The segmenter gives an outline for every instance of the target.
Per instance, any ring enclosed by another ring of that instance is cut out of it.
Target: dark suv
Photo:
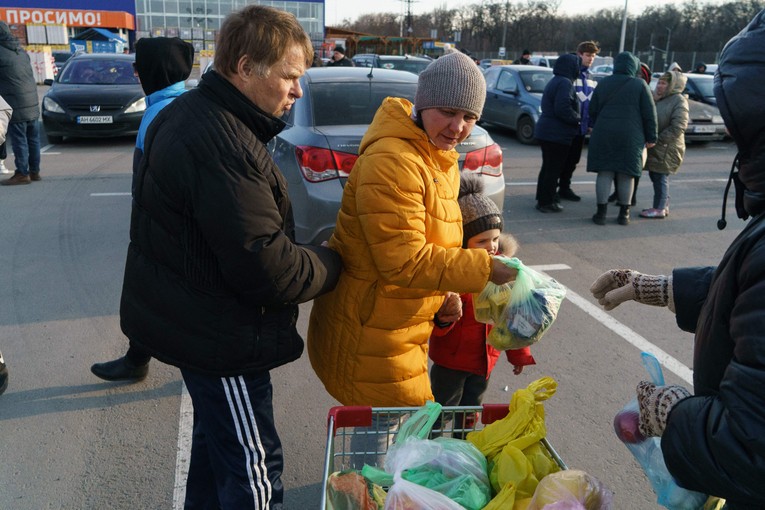
[[[416,74],[420,74],[430,63],[433,59],[408,55],[390,55],[368,54],[358,54],[351,57],[356,67],[372,67],[389,69],[407,71]]]

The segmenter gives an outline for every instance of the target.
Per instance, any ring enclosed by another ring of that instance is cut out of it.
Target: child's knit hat
[[[472,237],[487,230],[496,229],[503,230],[503,219],[502,214],[495,202],[483,194],[484,187],[481,175],[464,170],[461,174],[461,179],[458,200],[463,220],[463,247],[467,246],[467,241]]]

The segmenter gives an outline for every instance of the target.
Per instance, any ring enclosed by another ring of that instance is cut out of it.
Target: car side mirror
[[[45,79],[43,82],[44,85],[51,86],[53,84],[54,80],[52,79]]]

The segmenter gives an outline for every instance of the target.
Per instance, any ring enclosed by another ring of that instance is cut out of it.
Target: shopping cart
[[[335,472],[347,469],[356,468],[366,462],[371,464],[375,460],[386,453],[386,451],[361,451],[354,448],[352,441],[362,435],[387,435],[386,440],[379,442],[389,445],[394,442],[399,427],[383,427],[379,429],[372,427],[372,423],[388,423],[394,420],[400,426],[407,417],[420,409],[412,407],[337,406],[330,409],[328,416],[326,450],[322,488],[322,499],[321,510],[326,510],[327,483],[330,475]],[[480,406],[463,406],[443,407],[441,417],[432,430],[434,435],[448,437],[460,437],[466,433],[476,430],[481,430],[484,426],[504,418],[509,412],[509,404],[484,404]],[[542,438],[541,443],[561,469],[568,469],[565,463],[546,438]],[[473,421],[464,417],[474,416],[478,412],[481,419]]]

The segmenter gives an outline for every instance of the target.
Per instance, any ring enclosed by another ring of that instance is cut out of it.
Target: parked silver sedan
[[[344,186],[357,158],[361,140],[383,100],[390,96],[403,97],[413,101],[416,90],[418,76],[409,72],[376,68],[344,67],[317,68],[309,68],[300,81],[304,94],[285,117],[288,126],[267,145],[276,162],[288,181],[290,197],[293,204],[297,242],[316,244],[328,239],[333,232]],[[459,162],[461,171],[479,172],[483,176],[485,192],[503,210],[505,190],[501,149],[484,129],[476,126],[469,137],[456,148],[460,155]]]

